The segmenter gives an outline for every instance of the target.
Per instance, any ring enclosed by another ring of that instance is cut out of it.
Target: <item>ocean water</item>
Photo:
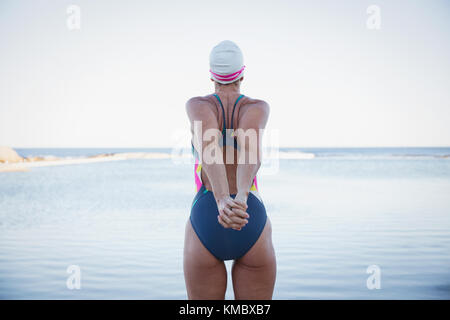
[[[274,299],[450,299],[450,157],[450,148],[403,148],[339,149],[304,148],[296,150],[281,150],[285,153],[313,154],[314,158],[281,157],[275,169],[258,176],[259,188],[273,226],[273,239],[278,265]],[[186,299],[182,266],[184,231],[194,193],[193,171],[191,163],[159,159],[132,160],[33,168],[28,172],[0,173],[0,299]],[[18,149],[21,155],[54,155],[64,157],[75,157],[101,153],[139,151],[144,149]],[[72,290],[67,287],[68,269],[73,264],[81,269],[81,288]],[[380,288],[368,289],[369,266],[376,266]],[[233,299],[232,284],[229,280],[226,298]]]

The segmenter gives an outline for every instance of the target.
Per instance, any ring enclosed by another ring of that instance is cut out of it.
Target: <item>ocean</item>
[[[258,177],[258,186],[273,226],[273,238],[278,267],[273,299],[450,299],[450,148],[300,148],[282,150],[264,164]],[[32,168],[29,172],[0,172],[0,299],[186,299],[182,265],[184,229],[195,192],[191,160],[175,161],[171,159],[132,159],[120,161],[102,162]],[[107,153],[128,152],[171,152],[170,149],[16,149],[21,156],[53,156],[71,158]],[[70,289],[67,283],[72,274],[70,265],[79,270],[80,288]],[[225,298],[233,299],[231,278]]]

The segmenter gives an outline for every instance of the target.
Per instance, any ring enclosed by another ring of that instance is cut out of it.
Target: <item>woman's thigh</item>
[[[271,236],[272,230],[270,221],[267,217],[267,221],[263,231],[257,241],[249,251],[241,258],[234,261],[232,273],[234,295],[236,299],[271,299],[272,297],[276,275],[276,258]]]
[[[224,299],[227,283],[227,274],[224,262],[217,259],[206,249],[199,239],[194,230],[189,219],[186,225],[184,249],[184,272],[187,291],[188,299]]]

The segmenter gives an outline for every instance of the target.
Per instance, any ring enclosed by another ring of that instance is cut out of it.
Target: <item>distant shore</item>
[[[30,168],[37,167],[51,166],[66,165],[90,163],[112,161],[135,159],[167,159],[171,157],[171,155],[167,153],[141,152],[113,153],[95,155],[91,156],[71,158],[62,158],[53,156],[25,157],[21,157],[14,149],[7,147],[0,147],[0,172],[6,172],[29,171]]]
[[[28,171],[34,167],[70,165],[136,159],[170,159],[177,163],[187,160],[193,164],[192,150],[186,147],[181,149],[161,148],[95,148],[43,148],[17,149],[18,153],[13,148],[0,146],[0,172]],[[317,159],[317,161],[334,159],[350,161],[359,160],[429,160],[433,159],[444,160],[450,160],[450,147],[400,147],[396,148],[390,147],[376,148],[269,148],[263,150],[263,157],[268,163],[269,168],[275,165],[275,161],[282,160],[286,161],[309,160]]]

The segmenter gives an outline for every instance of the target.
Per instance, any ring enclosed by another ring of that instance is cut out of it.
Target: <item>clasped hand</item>
[[[246,211],[248,207],[247,204],[247,197],[244,196],[238,193],[234,199],[229,196],[225,196],[218,199],[217,200],[218,209],[219,213],[218,218],[218,222],[225,228],[231,228],[235,230],[241,230],[248,222],[249,215]]]

